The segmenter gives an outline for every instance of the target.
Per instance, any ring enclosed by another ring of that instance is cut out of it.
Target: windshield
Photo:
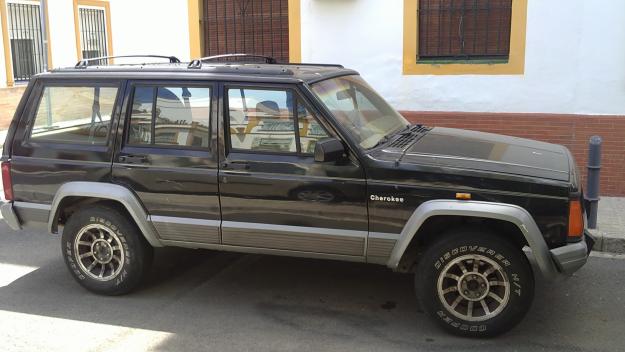
[[[333,114],[338,123],[344,126],[356,140],[362,148],[369,149],[375,146],[386,136],[405,128],[410,123],[396,111],[359,76],[351,75],[325,80],[312,85],[313,91]]]

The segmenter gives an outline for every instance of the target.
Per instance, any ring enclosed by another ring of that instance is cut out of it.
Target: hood
[[[533,140],[475,131],[436,127],[424,135],[408,148],[401,159],[401,163],[415,163],[457,168],[480,170],[552,179],[562,181],[569,181],[570,176],[569,153],[565,147]]]

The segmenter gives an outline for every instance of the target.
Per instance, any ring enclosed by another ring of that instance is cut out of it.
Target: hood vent
[[[415,125],[409,130],[404,133],[402,133],[400,137],[388,144],[388,148],[404,149],[410,146],[414,142],[422,135],[432,129],[421,125]]]

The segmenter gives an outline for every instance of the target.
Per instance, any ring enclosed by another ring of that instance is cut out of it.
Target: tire
[[[415,277],[415,287],[422,309],[447,331],[457,335],[469,337],[488,337],[498,335],[508,331],[521,321],[530,308],[534,294],[534,277],[529,261],[521,249],[499,236],[475,229],[449,231],[438,241],[426,250],[419,263]],[[477,271],[474,265],[477,261]]]
[[[153,249],[145,239],[134,222],[115,209],[101,206],[96,206],[77,211],[68,219],[63,230],[62,239],[62,251],[65,262],[74,279],[85,288],[95,293],[106,295],[120,295],[130,292],[139,285],[150,267],[153,255]]]

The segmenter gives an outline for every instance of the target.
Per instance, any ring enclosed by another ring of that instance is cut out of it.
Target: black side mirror
[[[314,158],[316,162],[324,162],[337,161],[341,159],[345,153],[345,149],[341,141],[335,138],[327,138],[317,142],[315,146],[314,154]]]

